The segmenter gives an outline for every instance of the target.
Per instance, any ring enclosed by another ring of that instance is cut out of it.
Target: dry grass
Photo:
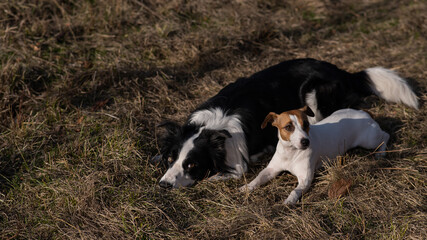
[[[311,57],[329,61],[351,72],[379,65],[397,70],[414,84],[422,102],[427,100],[426,62],[427,8],[425,1],[416,0],[392,1],[379,0],[353,1],[306,0],[276,1],[211,1],[67,0],[14,0],[0,2],[0,239],[157,239],[161,238],[224,239],[427,239],[426,209],[426,107],[418,111],[368,98],[365,107],[374,113],[382,128],[391,134],[390,152],[384,160],[375,160],[366,150],[355,150],[319,173],[310,191],[304,195],[300,205],[290,208],[281,203],[296,185],[294,176],[283,175],[247,196],[235,190],[244,183],[244,179],[216,183],[202,182],[193,188],[165,191],[159,188],[157,183],[164,170],[148,164],[148,159],[158,152],[155,127],[163,118],[183,121],[189,112],[228,83],[286,59]],[[340,178],[353,179],[349,194],[337,200],[328,200],[328,190],[331,183]],[[265,162],[246,175],[250,181]]]

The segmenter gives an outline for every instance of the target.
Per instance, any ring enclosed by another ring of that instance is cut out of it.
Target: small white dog
[[[315,170],[322,166],[322,161],[326,161],[344,153],[349,149],[356,147],[362,147],[368,149],[374,149],[378,148],[379,152],[376,153],[376,157],[381,157],[385,155],[386,144],[389,139],[389,134],[381,130],[378,124],[373,120],[369,114],[361,110],[347,109],[338,110],[328,117],[321,121],[310,126],[307,116],[315,116],[310,108],[306,106],[300,109],[289,111],[278,114],[272,112],[267,115],[261,127],[265,128],[267,123],[271,122],[273,126],[277,127],[279,139],[275,153],[267,167],[261,171],[257,177],[250,183],[240,188],[240,191],[251,190],[269,181],[283,171],[288,171],[298,178],[298,184],[285,201],[285,204],[292,204],[296,203],[303,193],[308,190],[312,182],[314,176]]]

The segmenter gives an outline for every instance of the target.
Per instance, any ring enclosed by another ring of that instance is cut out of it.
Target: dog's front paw
[[[221,181],[231,179],[236,179],[240,178],[240,175],[232,174],[227,174],[219,173],[215,175],[208,178],[207,180],[210,181]]]
[[[247,184],[248,185],[245,185],[239,188],[240,193],[241,192],[245,192],[248,191],[249,192],[253,190],[254,188]]]
[[[284,204],[288,205],[292,205],[296,204],[298,200],[297,198],[294,198],[290,196],[284,201]]]
[[[288,205],[292,205],[296,204],[296,201],[287,199],[284,201],[284,204]]]
[[[207,181],[217,181],[221,180],[222,176],[221,174],[217,174],[212,176],[208,178],[207,177]]]

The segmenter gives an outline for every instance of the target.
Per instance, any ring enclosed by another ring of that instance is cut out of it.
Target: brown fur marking
[[[285,141],[289,141],[290,137],[293,132],[295,128],[294,126],[291,130],[292,131],[288,131],[284,128],[290,123],[292,124],[292,120],[290,119],[290,115],[295,115],[298,120],[299,123],[305,132],[309,133],[309,124],[307,124],[304,128],[304,120],[308,123],[308,119],[306,114],[305,113],[305,109],[298,109],[296,110],[291,110],[280,114],[270,113],[267,115],[262,125],[262,129],[266,126],[268,122],[272,122],[272,125],[278,128],[280,133],[281,138]]]

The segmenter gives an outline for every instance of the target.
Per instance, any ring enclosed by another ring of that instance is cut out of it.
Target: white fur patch
[[[310,108],[313,112],[316,115],[313,117],[308,117],[310,124],[313,124],[323,119],[323,117],[321,113],[318,109],[318,107],[316,95],[316,90],[314,90],[309,93],[306,94],[306,103]]]
[[[299,149],[302,149],[301,140],[308,137],[307,133],[303,130],[301,125],[298,120],[298,118],[294,115],[289,115],[289,116],[294,125],[295,128],[293,133],[291,134],[290,139],[291,144],[295,147]]]
[[[240,119],[238,115],[226,115],[223,109],[217,108],[213,108],[211,109],[201,110],[193,113],[190,119],[191,123],[199,124],[203,125],[206,129],[219,130],[225,129],[230,133],[232,137],[227,139],[225,143],[226,153],[226,165],[234,169],[233,174],[242,175],[247,169],[246,162],[242,159],[244,158],[249,160],[248,152],[244,133]]]
[[[371,81],[371,87],[375,94],[380,97],[388,101],[398,103],[403,103],[418,110],[418,101],[417,97],[405,80],[397,75],[394,71],[381,67],[375,67],[373,68],[369,68],[365,70],[369,77]]]

